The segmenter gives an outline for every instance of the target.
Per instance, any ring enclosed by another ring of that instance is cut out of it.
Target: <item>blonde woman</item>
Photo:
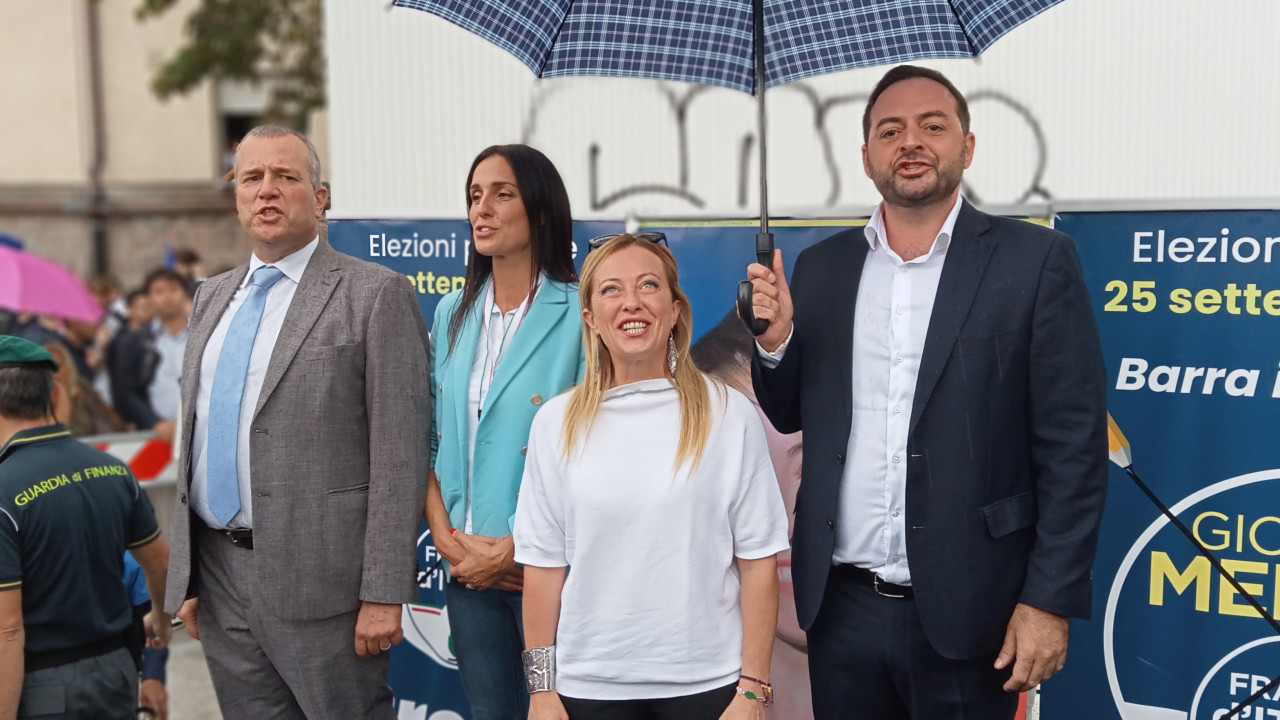
[[[516,561],[525,564],[525,664],[532,720],[661,719],[761,719],[770,694],[769,665],[778,608],[777,553],[787,547],[787,520],[759,417],[745,396],[706,377],[689,359],[692,314],[673,257],[657,236],[620,235],[592,245],[581,275],[580,296],[588,367],[582,384],[548,402],[534,419],[514,529]]]

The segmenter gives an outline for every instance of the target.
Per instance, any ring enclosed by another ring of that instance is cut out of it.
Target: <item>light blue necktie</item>
[[[249,364],[258,328],[264,312],[268,291],[284,275],[278,268],[263,265],[254,271],[249,293],[233,318],[223,343],[216,367],[210,398],[207,445],[207,499],[210,510],[222,525],[226,526],[241,508],[237,468],[237,462],[240,414]]]

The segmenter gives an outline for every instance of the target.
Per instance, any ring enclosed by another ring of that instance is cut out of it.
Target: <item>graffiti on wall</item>
[[[639,202],[680,210],[754,206],[758,132],[755,122],[754,99],[716,87],[635,80],[627,95],[635,97],[649,126],[666,125],[665,132],[645,133],[642,150],[608,131],[611,121],[630,108],[593,107],[591,95],[614,80],[570,80],[538,80],[522,127],[521,141],[584,158],[590,206],[593,211],[625,211]],[[792,187],[797,183],[821,190],[789,198],[788,206],[835,207],[869,201],[850,194],[850,181],[862,177],[860,117],[869,92],[824,95],[812,85],[800,81],[769,90],[769,169],[771,205],[775,187]],[[973,116],[1001,116],[1004,126],[1016,125],[1012,133],[1026,139],[1001,157],[1000,181],[988,189],[974,173],[967,173],[962,190],[972,201],[1016,204],[1053,200],[1053,195],[1043,182],[1049,157],[1047,135],[1032,108],[1004,91],[988,89],[969,92],[968,100]],[[640,154],[662,156],[664,163],[646,170]],[[797,153],[775,147],[781,128],[791,149],[799,147]],[[609,162],[628,164],[624,171],[607,172]],[[708,197],[710,183],[721,193],[713,203]],[[720,148],[711,158],[704,152],[709,143]],[[788,162],[782,165],[775,160],[785,152]],[[785,126],[776,121],[781,113]]]

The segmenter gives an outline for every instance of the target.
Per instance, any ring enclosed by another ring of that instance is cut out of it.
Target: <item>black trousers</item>
[[[861,720],[1011,720],[1017,710],[1018,694],[1002,690],[1012,671],[993,669],[995,655],[960,661],[944,658],[933,649],[924,632],[915,603],[911,598],[890,598],[879,595],[870,585],[835,567],[830,574],[820,611],[808,633],[809,665],[815,720],[844,720],[855,717]]]
[[[737,682],[724,687],[692,695],[654,699],[624,700],[596,700],[578,699],[560,696],[570,720],[717,720],[735,697]]]

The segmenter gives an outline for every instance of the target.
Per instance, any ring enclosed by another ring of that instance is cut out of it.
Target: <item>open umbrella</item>
[[[0,309],[96,322],[104,311],[93,296],[71,272],[54,262],[15,249],[0,243]]]
[[[515,55],[539,77],[586,75],[647,78],[711,84],[753,94],[758,98],[758,121],[761,225],[756,244],[757,259],[766,266],[772,263],[773,239],[768,226],[764,88],[832,72],[930,58],[954,58],[976,56],[1008,31],[1062,0],[394,0],[393,4],[429,12],[457,24]],[[738,310],[755,335],[764,332],[768,323],[753,319],[750,282],[739,285]]]

